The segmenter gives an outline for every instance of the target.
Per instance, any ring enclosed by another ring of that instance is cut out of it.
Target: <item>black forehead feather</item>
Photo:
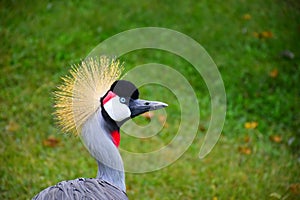
[[[116,80],[112,85],[110,89],[110,91],[112,91],[118,95],[118,96],[123,97],[131,97],[133,99],[138,99],[139,95],[139,91],[138,90],[134,84],[128,81],[124,80]]]

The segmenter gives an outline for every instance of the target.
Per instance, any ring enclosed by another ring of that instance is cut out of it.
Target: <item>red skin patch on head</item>
[[[113,131],[111,132],[112,140],[116,147],[118,148],[120,143],[120,134],[118,130]],[[117,96],[116,94],[111,91],[109,91],[102,101],[103,106],[104,105],[113,98]]]
[[[109,91],[107,95],[104,97],[103,102],[102,100],[103,106],[105,104],[110,100],[116,96],[118,96],[116,94],[111,91]]]
[[[116,147],[119,147],[120,141],[120,135],[119,131],[115,130],[116,131],[111,132],[112,140]]]

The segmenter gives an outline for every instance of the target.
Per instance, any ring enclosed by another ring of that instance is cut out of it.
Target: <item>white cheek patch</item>
[[[129,107],[125,104],[120,103],[119,98],[120,98],[119,96],[115,96],[105,103],[103,106],[105,110],[108,114],[114,121],[118,121],[119,122],[125,119],[130,117],[131,115],[131,113]]]

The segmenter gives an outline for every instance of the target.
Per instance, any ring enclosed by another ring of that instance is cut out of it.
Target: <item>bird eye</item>
[[[126,103],[126,98],[124,97],[120,97],[119,101],[121,102],[119,103],[124,103],[122,104]]]

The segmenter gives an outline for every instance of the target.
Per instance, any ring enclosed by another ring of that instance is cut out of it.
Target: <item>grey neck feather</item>
[[[101,113],[101,109],[98,109],[98,111],[86,121],[82,128],[82,132],[81,137],[86,147],[90,153],[97,161],[98,165],[98,169],[97,178],[104,180],[108,182],[126,192],[124,167],[122,159],[118,149],[113,143],[111,138],[109,129]]]

